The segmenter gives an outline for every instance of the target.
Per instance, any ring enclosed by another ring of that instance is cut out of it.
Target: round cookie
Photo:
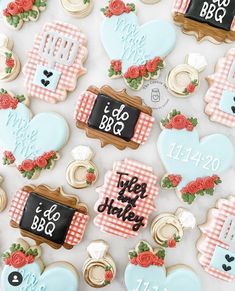
[[[6,208],[7,202],[7,196],[5,191],[1,188],[0,189],[0,212],[1,212]],[[2,184],[3,180],[3,179],[0,175],[0,185]]]
[[[71,16],[79,18],[83,18],[90,14],[93,8],[94,4],[93,0],[60,0],[63,7]]]

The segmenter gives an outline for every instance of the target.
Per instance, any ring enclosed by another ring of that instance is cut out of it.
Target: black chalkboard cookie
[[[79,243],[82,238],[84,232],[89,218],[88,210],[86,205],[79,202],[78,197],[64,194],[62,188],[51,189],[45,185],[40,185],[36,187],[32,186],[26,186],[17,191],[12,201],[9,213],[12,227],[21,229],[21,234],[31,238],[36,241],[37,244],[46,243],[52,247],[57,249],[63,246],[69,250]]]

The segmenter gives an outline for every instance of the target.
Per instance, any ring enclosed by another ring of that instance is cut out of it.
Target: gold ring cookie
[[[202,56],[199,54],[189,54],[186,59],[186,63],[177,66],[170,71],[167,78],[167,83],[168,89],[170,93],[177,97],[188,97],[188,96],[193,94],[198,86],[199,86],[199,72],[200,72],[205,69],[205,68],[207,64],[204,56]]]
[[[93,0],[61,0],[61,3],[64,9],[71,15],[78,18],[82,18],[85,17],[90,14],[92,10],[94,5]]]
[[[109,246],[105,241],[101,240],[95,240],[88,246],[87,250],[90,256],[85,262],[83,266],[83,273],[86,283],[95,288],[101,288],[111,283],[114,278],[116,273],[116,269],[115,264],[111,256],[107,253]]]
[[[2,212],[5,208],[7,204],[7,196],[5,191],[1,188],[0,189],[0,212]],[[2,184],[3,180],[3,179],[0,175],[0,185]]]
[[[151,234],[156,243],[160,245],[160,246],[174,248],[177,242],[181,241],[184,234],[184,229],[194,228],[196,224],[195,218],[192,213],[182,208],[178,208],[175,214],[168,213],[164,213],[157,216],[153,221],[151,227]]]
[[[74,188],[80,189],[81,188],[85,188],[95,183],[97,179],[98,175],[98,171],[96,166],[91,160],[93,156],[94,155],[92,151],[89,147],[80,145],[82,146],[80,146],[75,147],[72,151],[72,155],[75,161],[69,164],[69,165],[66,172],[67,183]]]

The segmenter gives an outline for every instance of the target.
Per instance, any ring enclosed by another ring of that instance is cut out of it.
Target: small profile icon
[[[9,274],[8,279],[9,284],[13,286],[19,286],[22,282],[23,281],[23,277],[22,277],[21,273],[17,272],[13,272]]]
[[[151,92],[151,101],[154,102],[159,102],[160,100],[160,90],[157,88],[153,88]]]

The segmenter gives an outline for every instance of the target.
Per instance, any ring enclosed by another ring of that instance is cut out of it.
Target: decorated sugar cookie
[[[230,282],[235,280],[235,275],[235,196],[231,196],[226,199],[221,199],[217,201],[216,207],[210,210],[208,214],[208,218],[206,223],[200,226],[202,234],[199,240],[197,245],[199,252],[198,258],[200,263],[206,272],[215,277],[222,280]]]
[[[229,42],[235,41],[235,4],[234,0],[174,0],[173,9],[173,17],[175,22],[181,26],[184,33],[196,36],[197,40],[207,39],[215,43]]]
[[[94,4],[93,0],[61,0],[61,3],[63,7],[70,15],[74,17],[81,18],[85,17],[90,14],[93,8]]]
[[[47,0],[2,0],[0,4],[0,11],[3,17],[5,23],[10,27],[17,30],[21,28],[25,22],[33,21],[37,21],[42,11],[45,10],[47,4]]]
[[[21,68],[20,62],[18,58],[12,50],[13,46],[13,44],[11,40],[5,35],[4,34],[0,34],[0,81],[2,82],[6,82],[14,80],[18,75],[20,71],[20,66]]]
[[[205,110],[211,121],[219,122],[230,127],[235,127],[235,48],[231,48],[223,58],[219,59],[215,69],[215,73],[207,78],[209,88],[205,96],[205,100],[207,103]]]
[[[109,77],[114,78],[123,77],[126,84],[133,90],[138,90],[144,85],[144,80],[155,79],[159,77],[160,73],[164,66],[164,58],[173,50],[176,39],[176,34],[172,25],[166,21],[158,20],[154,20],[141,26],[139,25],[137,17],[135,14],[135,5],[132,3],[125,4],[123,0],[110,0],[105,8],[101,9],[105,18],[101,27],[101,41],[107,54],[110,59]]]
[[[190,53],[186,58],[186,63],[181,65],[179,65],[172,69],[169,73],[167,79],[167,85],[170,93],[177,97],[187,97],[191,95],[195,92],[199,85],[199,73],[204,70],[207,65],[207,63],[205,57],[199,54],[194,53]]]
[[[36,36],[33,47],[28,54],[28,60],[23,69],[23,73],[25,74],[25,81],[24,83],[29,97],[35,97],[51,103],[54,103],[65,100],[68,92],[73,91],[76,87],[78,78],[86,72],[86,70],[83,66],[83,62],[85,61],[87,54],[86,42],[87,42],[85,35],[74,25],[57,21],[58,22],[47,23],[45,24],[41,33]]]
[[[161,0],[141,0],[143,3],[148,4],[154,4],[160,1]]]
[[[115,276],[116,272],[116,268],[115,263],[112,258],[108,253],[109,246],[105,241],[101,240],[96,240],[89,244],[87,248],[90,257],[86,260],[83,266],[83,275],[85,280],[87,284],[94,288],[101,288],[111,284]]]
[[[7,196],[5,191],[1,188],[0,189],[0,212],[2,212],[5,208],[7,204]],[[3,179],[0,175],[0,185],[2,184],[3,180]]]
[[[175,248],[177,243],[182,240],[184,234],[184,230],[189,229],[193,229],[196,224],[196,220],[193,214],[187,210],[182,208],[178,208],[175,214],[169,213],[163,213],[154,218],[151,227],[151,233],[153,238],[157,244],[163,247],[170,248]]]
[[[78,283],[79,283],[77,270],[70,264],[66,262],[56,262],[47,266],[44,265],[41,259],[41,250],[39,246],[34,246],[30,247],[24,240],[18,239],[17,243],[13,243],[8,251],[3,254],[3,261],[4,267],[1,276],[1,290],[8,291],[19,291],[24,290],[37,291],[41,290],[52,291],[56,290],[61,291],[67,290],[72,291],[78,291]]]
[[[114,164],[112,171],[108,171],[105,176],[104,185],[96,189],[99,194],[99,198],[95,205],[95,211],[99,214],[95,217],[94,222],[102,231],[126,238],[136,236],[142,228],[146,227],[150,213],[155,209],[154,202],[158,193],[157,182],[157,178],[152,168],[143,164],[133,160],[126,159],[123,161],[119,161]]]
[[[33,239],[37,244],[46,243],[56,250],[62,246],[67,249],[71,249],[80,242],[84,233],[89,217],[87,206],[79,201],[78,196],[65,194],[60,186],[56,189],[52,189],[45,185],[31,186],[25,186],[16,192],[15,196],[13,198],[9,212],[9,214],[11,221],[10,223],[12,227],[20,229],[22,235]]]
[[[152,109],[149,107],[143,104],[140,97],[133,97],[127,94],[126,90],[120,91],[114,91],[110,86],[104,86],[99,89],[91,85],[86,91],[80,94],[74,113],[74,117],[77,127],[85,130],[88,137],[100,139],[102,147],[108,144],[112,144],[119,149],[122,150],[128,147],[135,149],[146,142],[154,122],[154,117],[152,117]]]
[[[148,290],[155,291],[202,291],[201,281],[194,271],[189,267],[185,265],[177,265],[167,268],[164,266],[165,252],[163,249],[153,249],[148,243],[144,241],[140,241],[134,250],[129,251],[129,263],[126,268],[125,273],[125,284],[128,291],[144,291]]]
[[[3,159],[3,164],[8,165],[14,164],[22,175],[24,177],[29,179],[37,177],[43,169],[48,169],[52,168],[55,162],[59,157],[58,151],[60,150],[67,141],[69,134],[69,129],[67,123],[63,117],[58,114],[50,112],[40,113],[31,118],[31,113],[29,109],[26,105],[27,99],[24,95],[16,95],[3,89],[0,89],[0,147],[4,150]]]
[[[234,156],[234,147],[228,137],[222,134],[214,134],[205,137],[200,140],[196,127],[198,123],[197,118],[187,117],[177,110],[173,110],[166,118],[161,120],[161,125],[162,131],[158,139],[157,145],[159,154],[167,172],[161,181],[161,187],[165,189],[174,189],[181,200],[189,204],[193,202],[197,196],[202,196],[206,194],[213,195],[216,185],[221,184],[220,174],[224,173],[232,164]]]
[[[96,182],[98,175],[98,171],[95,165],[91,160],[94,154],[90,147],[81,145],[76,147],[72,150],[72,155],[75,161],[72,162],[68,167],[66,173],[67,182],[73,187],[78,189],[87,187],[94,184]]]

